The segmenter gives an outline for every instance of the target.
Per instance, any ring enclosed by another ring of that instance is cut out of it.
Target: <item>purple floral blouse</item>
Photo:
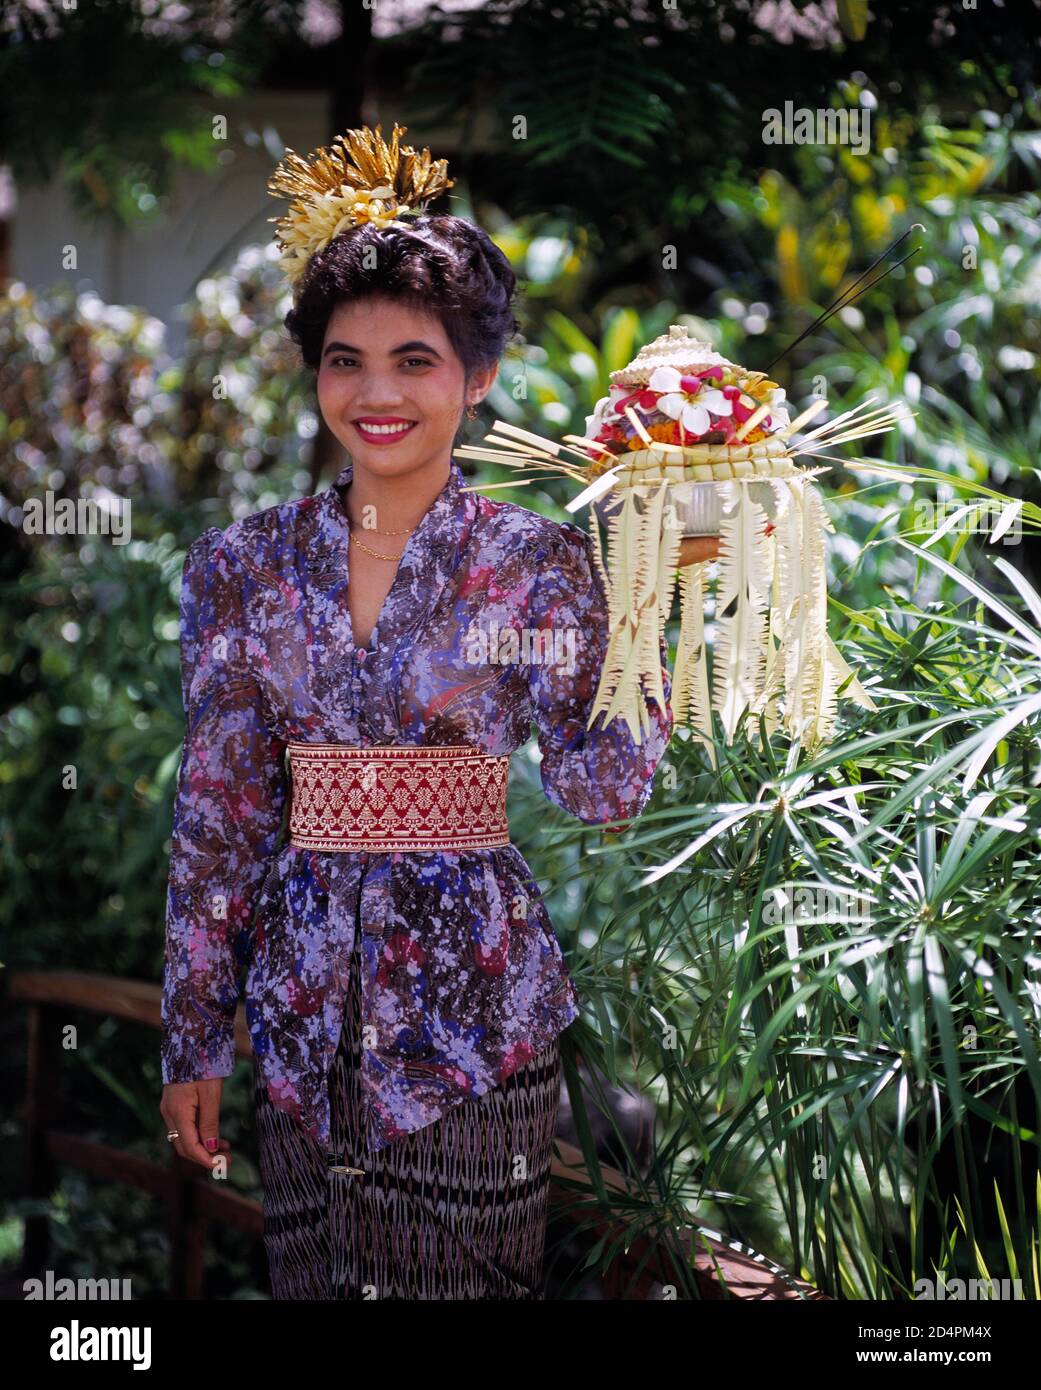
[[[559,807],[589,825],[634,817],[644,808],[673,726],[667,669],[665,710],[649,701],[652,729],[638,747],[622,721],[586,730],[607,637],[607,608],[586,531],[469,491],[455,458],[449,480],[410,536],[367,648],[355,647],[348,605],[349,532],[341,490],[351,481],[351,465],[322,493],[272,507],[198,537],[185,557],[180,604],[182,684],[186,729],[174,809],[167,906],[161,1073],[166,1083],[228,1076],[234,1067],[233,1024],[243,966],[251,1043],[271,1099],[325,1145],[331,1135],[327,1077],[339,1041],[356,926],[361,928],[363,1027],[362,1077],[369,1152],[435,1121],[450,1107],[489,1091],[552,1042],[579,1014],[578,997],[532,871],[515,846],[458,852],[318,851],[294,848],[282,834],[291,789],[285,747],[289,740],[353,744],[467,744],[492,755],[511,754],[536,730],[544,792]],[[547,628],[574,632],[573,660],[504,663],[472,643],[473,631]]]

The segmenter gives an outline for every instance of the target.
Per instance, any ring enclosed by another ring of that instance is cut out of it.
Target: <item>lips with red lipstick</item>
[[[369,444],[382,445],[393,444],[409,435],[418,422],[399,417],[366,416],[355,419],[352,423],[362,439]]]

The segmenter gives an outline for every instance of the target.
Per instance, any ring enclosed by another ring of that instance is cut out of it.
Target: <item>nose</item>
[[[365,413],[378,414],[390,414],[401,406],[405,398],[399,381],[391,374],[383,374],[375,371],[366,373],[363,379],[358,382],[355,397],[357,404]]]

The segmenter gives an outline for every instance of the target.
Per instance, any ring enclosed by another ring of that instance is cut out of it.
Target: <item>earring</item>
[[[477,411],[476,407],[472,402],[466,406],[466,414],[468,419],[473,420],[477,419]]]

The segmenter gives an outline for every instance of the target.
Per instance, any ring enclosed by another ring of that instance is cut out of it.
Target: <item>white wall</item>
[[[177,353],[186,332],[178,310],[206,272],[230,264],[241,245],[272,240],[275,226],[266,219],[279,216],[289,207],[288,199],[271,197],[265,186],[286,145],[305,155],[328,141],[330,103],[326,93],[259,93],[227,107],[228,139],[219,145],[223,164],[213,174],[179,168],[166,203],[150,228],[131,232],[104,222],[96,227],[73,211],[62,183],[16,190],[10,266],[12,277],[41,292],[63,282],[79,291],[93,289],[104,301],[139,306],[168,324],[166,342]],[[63,268],[63,249],[68,244],[76,246],[77,270]]]

